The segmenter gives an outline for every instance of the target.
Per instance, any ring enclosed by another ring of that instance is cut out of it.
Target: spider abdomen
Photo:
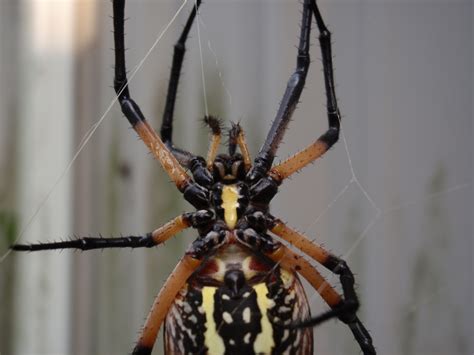
[[[312,354],[313,339],[311,329],[290,329],[283,326],[310,317],[308,303],[302,286],[295,273],[288,271],[257,255],[243,245],[237,244],[227,244],[207,260],[203,266],[189,280],[179,293],[168,314],[165,323],[165,353],[177,354]]]

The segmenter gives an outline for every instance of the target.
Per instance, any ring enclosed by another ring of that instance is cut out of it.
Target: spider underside
[[[296,68],[289,81],[278,111],[264,144],[252,163],[241,126],[234,123],[229,131],[228,154],[217,154],[222,135],[220,122],[210,115],[204,118],[213,135],[206,159],[174,146],[172,139],[173,115],[186,41],[201,1],[197,1],[175,46],[165,109],[159,136],[146,120],[139,107],[130,96],[125,66],[124,17],[125,0],[113,0],[115,55],[115,72],[114,87],[124,115],[189,203],[196,208],[195,212],[184,213],[147,235],[116,238],[85,238],[51,243],[11,246],[14,250],[27,251],[72,248],[84,250],[104,248],[155,247],[187,228],[194,228],[199,233],[167,280],[157,296],[132,354],[151,354],[160,326],[165,323],[165,352],[171,354],[177,353],[244,354],[270,353],[313,354],[312,327],[332,318],[337,318],[348,325],[364,354],[376,354],[370,335],[356,314],[359,303],[354,287],[354,277],[346,263],[269,213],[269,205],[284,180],[323,155],[339,139],[340,115],[335,94],[331,48],[331,36],[325,25],[315,0],[304,0]],[[305,149],[277,165],[273,165],[276,152],[301,94],[310,64],[309,48],[313,16],[318,27],[327,100],[328,130]],[[331,308],[315,317],[310,315],[309,306],[298,276],[303,276]],[[341,297],[314,266],[278,240],[283,240],[339,276],[343,292]]]

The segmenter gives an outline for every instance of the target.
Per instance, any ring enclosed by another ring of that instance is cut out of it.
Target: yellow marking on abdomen
[[[216,325],[213,314],[214,312],[214,296],[216,291],[216,287],[209,287],[205,286],[202,290],[202,306],[204,310],[206,317],[206,330],[204,336],[205,340],[205,344],[208,349],[208,354],[213,354],[220,355],[225,353],[225,345],[223,340],[218,333]]]
[[[221,206],[224,210],[224,219],[228,227],[232,229],[235,227],[237,220],[237,208],[239,205],[238,201],[239,197],[239,189],[234,185],[224,185],[221,197],[223,202]]]
[[[258,335],[254,343],[254,350],[256,354],[271,354],[274,346],[275,345],[273,337],[273,329],[267,315],[267,310],[270,308],[272,301],[267,297],[268,291],[267,287],[265,283],[261,283],[253,286],[257,296],[257,303],[262,316],[261,321],[261,327],[262,331]]]

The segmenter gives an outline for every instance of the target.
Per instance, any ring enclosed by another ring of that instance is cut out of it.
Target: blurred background
[[[338,98],[343,116],[343,136],[333,150],[282,186],[272,206],[273,213],[347,260],[357,278],[361,307],[360,316],[371,333],[380,354],[473,354],[473,120],[473,3],[468,0],[325,0],[318,3],[332,34]],[[112,10],[109,1],[75,0],[1,0],[0,5],[0,283],[0,354],[122,354],[130,351],[157,292],[195,234],[183,233],[161,247],[149,250],[60,251],[6,255],[9,246],[20,236],[20,242],[45,242],[77,236],[112,236],[145,234],[190,208],[136,137],[115,103],[109,111],[113,98]],[[209,112],[226,121],[239,121],[246,131],[251,154],[255,156],[265,137],[295,65],[301,6],[298,1],[207,0],[201,10],[199,21],[205,83]],[[180,0],[129,0],[126,9],[127,68],[133,71],[171,20],[171,24],[131,81],[131,92],[147,117],[158,129],[164,105],[173,47],[194,1],[189,0],[179,14]],[[176,109],[174,139],[181,147],[205,155],[209,138],[200,120],[205,115],[198,36],[196,25],[188,42]],[[312,63],[303,96],[278,155],[282,160],[311,142],[327,129],[324,88],[317,35],[313,31]],[[314,329],[317,354],[357,354],[361,353],[348,328],[335,320]],[[314,315],[327,309],[315,291],[307,287]],[[83,140],[102,116],[101,124],[68,169]],[[160,355],[163,344],[161,334],[153,352]],[[335,285],[339,280],[325,273]]]

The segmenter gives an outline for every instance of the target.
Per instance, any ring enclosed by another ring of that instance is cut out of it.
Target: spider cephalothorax
[[[228,154],[217,154],[222,135],[219,120],[208,115],[204,121],[211,128],[212,138],[206,159],[174,146],[172,139],[173,114],[186,40],[201,1],[197,0],[175,47],[166,104],[159,136],[146,120],[139,107],[130,96],[125,66],[124,17],[125,0],[113,0],[115,53],[115,75],[114,86],[124,115],[186,199],[197,210],[178,216],[154,231],[143,236],[130,236],[118,238],[85,238],[53,243],[12,246],[13,250],[28,251],[51,249],[76,248],[81,250],[118,247],[152,247],[160,244],[187,228],[195,228],[198,234],[158,294],[134,349],[133,354],[150,354],[161,326],[165,324],[165,351],[169,354],[311,354],[313,350],[312,327],[332,318],[338,318],[348,325],[364,354],[375,354],[371,337],[356,314],[359,304],[354,288],[354,277],[346,263],[269,213],[269,205],[284,180],[321,156],[339,139],[340,115],[335,94],[330,35],[314,0],[304,0],[296,68],[289,81],[278,111],[263,146],[252,162],[241,127],[234,123],[229,131]],[[273,165],[275,155],[303,89],[310,62],[309,51],[313,18],[318,26],[327,101],[328,130],[305,149],[277,165]],[[303,276],[331,308],[316,317],[310,316],[309,305],[298,276]],[[323,278],[315,267],[298,253],[278,241],[282,240],[339,276],[343,292],[342,296]]]
[[[242,155],[240,154],[229,155],[225,154],[220,154],[215,157],[212,168],[214,179],[214,181],[218,181],[227,184],[231,184],[237,181],[241,181],[245,179],[246,171]]]

